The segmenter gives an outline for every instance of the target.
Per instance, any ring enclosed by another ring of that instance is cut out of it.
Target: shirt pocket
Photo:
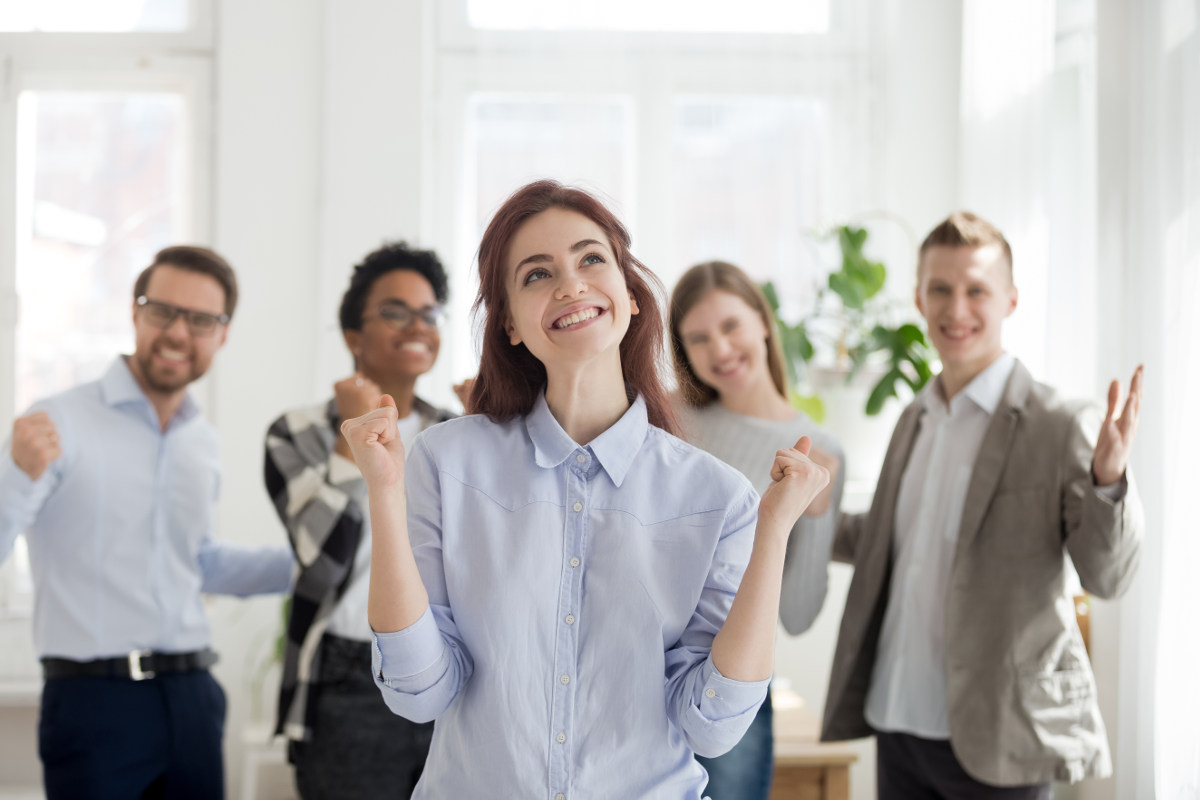
[[[1020,755],[1030,758],[1042,756],[1047,749],[1069,759],[1080,757],[1083,747],[1080,736],[1081,728],[1091,714],[1096,698],[1094,679],[1086,665],[1064,669],[1019,676],[1017,689],[1021,707],[1033,734],[1033,741],[1028,743],[1031,751]]]

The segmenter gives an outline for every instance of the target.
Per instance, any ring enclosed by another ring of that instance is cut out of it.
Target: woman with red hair
[[[717,755],[735,745],[763,701],[771,671],[784,554],[792,524],[830,479],[827,471],[807,458],[808,439],[774,454],[772,481],[761,500],[742,475],[673,436],[675,421],[661,375],[664,327],[658,280],[632,256],[626,228],[594,196],[552,181],[538,181],[515,192],[494,216],[480,244],[478,310],[484,314],[481,366],[469,402],[473,415],[432,427],[417,437],[407,457],[396,435],[396,412],[386,396],[377,410],[342,425],[368,486],[374,537],[368,616],[375,635],[372,671],[390,709],[414,721],[437,719],[431,753],[414,797],[701,798],[706,777],[692,754]]]

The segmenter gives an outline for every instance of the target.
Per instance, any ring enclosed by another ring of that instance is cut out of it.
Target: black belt
[[[45,679],[82,676],[126,678],[136,681],[152,678],[160,674],[196,671],[206,669],[216,663],[218,657],[216,653],[208,649],[200,651],[181,653],[160,653],[149,651],[134,651],[123,657],[82,661],[49,657],[41,659]]]

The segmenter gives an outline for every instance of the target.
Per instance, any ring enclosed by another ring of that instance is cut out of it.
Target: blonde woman
[[[826,570],[843,487],[843,455],[839,443],[789,403],[782,355],[773,316],[759,288],[740,268],[726,262],[714,261],[694,266],[680,279],[672,295],[670,311],[671,347],[684,415],[684,438],[741,471],[761,493],[772,479],[761,455],[807,436],[814,442],[811,457],[828,468],[834,478],[795,524],[788,543],[779,614],[787,632],[798,635],[811,625],[821,608],[826,592]],[[767,800],[773,768],[772,708],[769,695],[743,739],[727,754],[714,758],[697,757],[711,777],[707,791],[712,800]]]

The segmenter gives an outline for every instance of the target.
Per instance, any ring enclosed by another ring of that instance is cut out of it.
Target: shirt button
[[[581,464],[587,462],[587,457],[582,454],[578,454],[576,457],[577,462]]]
[[[565,800],[565,794],[564,794],[560,792],[555,795],[555,800]]]
[[[581,511],[583,507],[581,503],[580,502],[576,502],[573,506],[573,510],[576,512],[580,512]]]
[[[556,737],[556,741],[561,744],[566,742],[566,734],[559,732]]]
[[[575,616],[572,614],[568,614],[565,618],[565,622],[569,625],[573,624],[575,620]]]
[[[569,684],[570,678],[568,674],[563,674],[560,678],[560,682],[564,685]]]
[[[580,559],[577,557],[572,557],[569,562],[572,568],[578,567],[580,563]]]
[[[704,693],[707,698],[712,698],[716,696],[716,691],[711,688],[706,689]]]

